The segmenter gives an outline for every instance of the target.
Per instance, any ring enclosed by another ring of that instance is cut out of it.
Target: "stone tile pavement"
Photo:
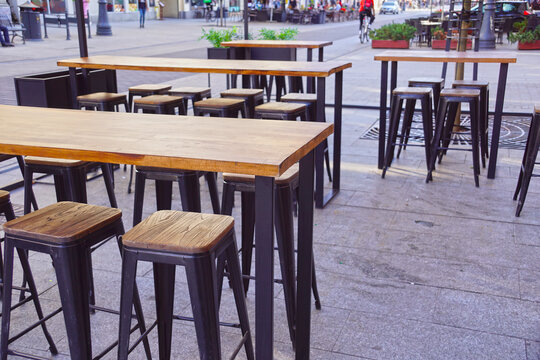
[[[377,111],[343,109],[342,192],[326,208],[315,212],[314,244],[318,283],[323,306],[319,312],[313,308],[311,354],[312,359],[472,359],[540,359],[540,205],[540,182],[533,180],[522,216],[514,218],[515,204],[512,198],[522,154],[521,150],[501,149],[499,156],[497,178],[489,181],[483,168],[479,188],[474,187],[471,158],[468,152],[449,152],[435,173],[433,183],[425,184],[425,163],[422,149],[409,147],[394,164],[383,180],[376,166],[377,143],[360,137],[377,119]],[[90,53],[117,53],[156,56],[204,56],[204,44],[196,40],[200,33],[201,22],[165,20],[152,22],[142,31],[134,24],[113,24],[114,38],[93,38]],[[357,43],[354,23],[301,27],[301,39],[326,38],[336,41],[326,52],[326,58],[353,61],[353,68],[345,72],[345,103],[378,105],[379,65],[371,59],[375,51]],[[3,78],[0,84],[0,103],[14,103],[12,76],[28,73],[25,64],[37,71],[54,70],[56,58],[77,56],[76,42],[65,43],[60,32],[45,42],[18,46],[1,58]],[[529,111],[532,102],[540,98],[538,52],[520,53],[517,64],[510,65],[505,111]],[[114,306],[119,304],[120,260],[114,241],[97,250],[93,256],[98,303]],[[60,305],[53,268],[46,256],[32,253],[31,261],[44,307],[50,311]],[[163,73],[119,72],[119,89],[124,90],[133,83],[166,82],[176,85],[207,84],[207,76]],[[281,286],[275,285],[276,326],[274,355],[276,359],[292,359],[294,355],[289,342]],[[188,323],[175,323],[172,359],[192,359],[198,357],[193,326]],[[92,316],[94,353],[117,337],[117,319],[113,316],[99,313]],[[148,322],[155,318],[151,266],[145,265],[138,268],[138,282]],[[126,194],[128,172],[116,170],[116,194],[128,230],[132,219],[133,194]],[[49,358],[47,346],[40,331],[36,330],[14,344],[15,348]],[[61,353],[57,359],[69,358],[67,340],[61,316],[56,316],[49,324]],[[184,314],[191,313],[183,271],[179,270],[177,276],[175,310]],[[404,64],[400,68],[400,83],[410,76],[439,73],[440,66]],[[39,205],[44,206],[55,201],[51,178],[44,178],[34,186]],[[89,203],[108,205],[101,177],[88,182]],[[13,328],[21,328],[35,319],[32,306],[14,312]],[[0,164],[0,183],[5,184],[21,178],[13,163]],[[222,320],[235,320],[235,312],[230,290],[226,288],[221,311]],[[239,336],[234,330],[222,329],[223,353],[229,354]],[[145,215],[149,215],[155,207],[151,182],[145,193]],[[211,75],[213,94],[225,87],[224,76]],[[480,71],[492,82],[496,81],[497,67],[487,66]],[[247,298],[251,320],[255,317],[253,288]],[[20,189],[12,192],[13,203],[22,205],[23,195]],[[203,191],[203,209],[210,212],[209,196]],[[179,195],[174,191],[173,208],[180,209]],[[157,339],[154,332],[151,337],[155,356]],[[393,16],[380,16],[377,21],[392,21]],[[240,225],[239,209],[234,209],[238,229]],[[138,348],[132,358],[145,358]],[[327,108],[327,118],[332,120],[332,108]],[[17,280],[22,272],[16,267]],[[333,97],[329,86],[328,99]]]

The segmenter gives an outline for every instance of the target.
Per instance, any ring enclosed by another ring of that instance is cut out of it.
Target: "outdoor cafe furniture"
[[[134,100],[134,112],[136,113],[140,110],[147,112],[159,114],[169,114],[173,115],[177,113],[180,115],[187,115],[186,102],[187,102],[184,98],[180,96],[166,95],[148,95]]]
[[[254,110],[255,106],[263,103],[264,99],[263,90],[259,89],[253,89],[235,88],[225,90],[220,93],[221,97],[226,98],[235,98],[243,100],[245,103],[245,111],[248,118],[254,118]]]
[[[387,144],[387,149],[385,155],[385,162],[382,174],[382,178],[384,178],[387,170],[391,165],[394,155],[395,144],[400,146],[396,157],[399,158],[402,147],[407,145],[413,118],[413,114],[417,100],[421,102],[423,131],[424,135],[424,145],[426,157],[426,161],[429,171],[430,155],[430,147],[432,135],[432,119],[433,115],[431,103],[432,102],[431,95],[432,90],[428,88],[418,87],[399,87],[392,90],[391,107],[392,109],[390,118],[389,129],[389,134]],[[398,136],[398,131],[401,115],[403,103],[404,99],[406,102],[405,112],[403,118],[402,130],[399,136],[400,140],[399,144],[396,143]]]
[[[10,339],[9,335],[12,305],[14,249],[16,250],[22,265],[36,311],[46,337],[53,355],[58,352],[43,322],[62,311],[68,339],[71,359],[92,360],[92,345],[90,333],[90,310],[93,291],[92,271],[90,257],[92,248],[114,236],[119,237],[124,233],[121,210],[117,209],[72,202],[59,202],[10,221],[3,225],[5,236],[5,255],[2,312],[2,328],[0,346],[0,357],[6,360],[8,355],[21,355],[17,350],[9,349],[10,340],[14,340],[18,335]],[[60,293],[61,307],[44,317],[42,311],[27,254],[29,250],[51,255]],[[132,330],[139,328],[141,335],[147,332],[137,287],[132,287],[137,326]],[[143,341],[147,358],[151,357],[148,339],[144,336]],[[103,356],[113,348],[114,343],[99,354]],[[114,314],[114,310],[103,310]],[[103,308],[91,307],[97,311]],[[43,108],[40,115],[44,115]]]
[[[524,153],[517,184],[513,199],[517,200],[519,195],[518,204],[516,210],[516,216],[519,217],[521,213],[527,194],[530,181],[532,177],[537,177],[540,175],[533,174],[534,167],[536,163],[537,154],[540,148],[540,104],[535,104],[531,124]]]
[[[193,107],[195,102],[201,100],[205,98],[211,98],[211,89],[204,87],[180,87],[169,90],[168,94],[175,96],[180,96],[188,100],[191,100]]]
[[[316,181],[315,202],[316,208],[322,208],[335,196],[339,193],[340,187],[342,105],[343,80],[343,71],[353,65],[349,62],[340,62],[336,61],[322,62],[239,60],[190,59],[176,58],[136,57],[126,56],[113,56],[101,55],[84,58],[78,58],[58,61],[57,65],[69,67],[72,90],[76,94],[77,90],[75,74],[77,68],[123,70],[163,71],[199,73],[218,73],[242,75],[264,75],[303,76],[316,78],[317,107],[316,116],[316,122],[324,122],[326,79],[331,75],[335,74],[334,105],[334,138],[332,191],[324,195],[323,160],[324,156],[322,147],[316,151]]]
[[[472,149],[473,171],[475,186],[479,187],[480,162],[479,159],[479,141],[483,127],[483,121],[480,120],[479,115],[480,90],[474,89],[444,89],[441,93],[439,108],[435,121],[435,130],[433,138],[431,153],[429,159],[428,176],[427,174],[426,182],[433,180],[432,174],[435,169],[435,163],[439,158],[439,164],[444,153],[448,150],[451,143],[451,135],[459,105],[462,103],[468,103],[470,111],[470,125]]]
[[[118,110],[118,105],[124,105],[125,111],[129,112],[130,108],[125,95],[121,94],[106,92],[98,92],[96,93],[86,94],[77,96],[76,99],[78,103],[78,108],[92,109],[96,109],[100,111],[111,111]]]
[[[382,169],[384,162],[384,148],[386,136],[386,118],[388,91],[388,62],[392,62],[390,81],[390,90],[395,89],[397,82],[398,62],[402,61],[410,62],[473,63],[491,63],[500,65],[494,116],[492,135],[492,143],[491,148],[487,178],[494,178],[495,174],[501,125],[506,84],[508,69],[508,65],[517,61],[516,55],[503,52],[460,52],[408,51],[388,50],[379,54],[375,55],[374,59],[381,62],[380,108],[379,121],[379,144],[378,167]]]
[[[129,109],[133,109],[132,104],[133,106],[133,98],[136,96],[143,97],[151,95],[167,94],[172,87],[171,85],[151,84],[143,84],[139,85],[128,87],[128,97]]]
[[[408,87],[428,87],[432,89],[433,93],[432,92],[433,104],[433,108],[436,114],[438,108],[439,98],[441,90],[444,88],[445,80],[446,79],[434,77],[416,77],[408,80]]]
[[[240,113],[243,118],[245,118],[248,111],[245,101],[243,99],[235,98],[210,98],[201,100],[194,103],[194,114],[197,116],[202,116],[207,115],[213,116],[237,118]]]
[[[136,281],[137,265],[139,261],[152,262],[153,269],[159,350],[159,359],[171,359],[171,345],[175,340],[172,336],[176,265],[184,266],[200,355],[200,359],[221,359],[219,304],[221,287],[218,278],[223,271],[223,265],[226,260],[230,286],[233,290],[241,331],[241,340],[234,353],[238,352],[243,344],[248,360],[255,360],[246,302],[244,295],[234,232],[234,220],[231,216],[185,212],[168,210],[156,212],[126,233],[122,238],[123,251],[122,266],[122,280],[118,356],[118,360],[128,360],[130,330],[132,318],[133,298]],[[218,263],[216,270],[216,259]]]
[[[256,235],[256,270],[257,274],[255,308],[256,355],[258,359],[271,359],[273,352],[273,299],[273,274],[274,178],[282,175],[289,167],[300,161],[298,209],[298,275],[296,333],[296,359],[309,359],[310,340],[312,252],[313,234],[313,184],[314,150],[332,133],[334,125],[325,123],[281,121],[247,121],[243,119],[228,119],[204,117],[81,111],[2,105],[0,122],[6,131],[0,134],[0,152],[8,154],[48,156],[58,158],[152,166],[199,171],[224,172],[255,175]],[[89,336],[86,331],[76,336]],[[210,142],[213,146],[199,146]]]

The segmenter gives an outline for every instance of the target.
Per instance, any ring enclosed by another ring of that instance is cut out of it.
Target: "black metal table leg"
[[[391,73],[390,86],[390,90],[391,92],[396,88],[397,84],[397,75],[398,65],[397,61],[392,61],[391,64]]]
[[[315,178],[316,176],[315,195],[315,203],[317,208],[323,208],[325,203],[324,188],[324,151],[323,144],[319,144],[316,149],[316,157],[315,162],[316,171]],[[325,108],[325,82],[326,78],[322,77],[317,77],[317,92],[316,115],[316,122],[324,122],[325,120],[324,112]]]
[[[255,263],[257,278],[255,285],[256,297],[255,305],[256,313],[256,319],[255,323],[256,331],[256,359],[273,359],[273,327],[274,273],[273,275],[274,265],[273,261],[274,253],[274,177],[266,177],[256,176],[255,180],[256,230],[256,261]]]
[[[313,203],[313,193],[314,151],[310,151],[304,158],[300,160],[298,211],[298,233],[297,288],[297,308],[296,331],[296,359],[309,359],[310,353],[310,333],[311,311],[311,287],[313,255],[313,216],[314,212]]]
[[[383,167],[385,151],[384,147],[386,141],[385,137],[386,129],[386,117],[387,97],[388,75],[388,61],[381,61],[381,75],[380,94],[380,98],[379,131],[379,140],[378,163],[378,168],[382,169]]]
[[[72,103],[72,107],[75,109],[79,108],[78,107],[77,99],[78,93],[77,83],[76,74],[76,68],[72,67],[69,68],[70,82],[71,89]]]
[[[315,78],[311,77],[308,77],[307,80],[307,90],[306,88],[307,93],[315,93]],[[309,48],[307,50],[307,61],[310,62],[312,61],[313,55],[313,49]]]
[[[493,121],[492,140],[491,138],[492,143],[491,147],[488,171],[487,177],[491,179],[495,178],[496,166],[497,159],[500,134],[502,119],[503,105],[504,101],[507,77],[508,69],[508,63],[501,63],[500,66],[498,84],[495,107],[494,122]]]

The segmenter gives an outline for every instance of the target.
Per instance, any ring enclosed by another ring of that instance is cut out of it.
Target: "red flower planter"
[[[440,49],[444,50],[446,46],[446,40],[442,40],[432,39],[432,44],[431,42],[432,49]],[[457,44],[458,44],[457,40],[452,40],[450,44],[450,49],[453,50],[457,49]],[[466,48],[468,50],[472,49],[472,41],[467,39],[467,43]]]
[[[409,41],[407,40],[372,40],[372,48],[379,48],[400,49],[408,49],[409,47]]]
[[[518,50],[540,50],[540,40],[536,40],[535,42],[531,43],[525,43],[519,42],[518,45]]]

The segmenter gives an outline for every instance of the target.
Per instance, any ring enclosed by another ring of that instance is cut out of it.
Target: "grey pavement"
[[[377,142],[361,137],[377,121],[378,111],[343,109],[342,192],[324,209],[315,211],[314,248],[322,310],[312,310],[311,358],[339,360],[368,359],[487,359],[491,360],[540,359],[540,182],[533,179],[521,218],[514,217],[516,203],[512,199],[523,150],[500,149],[496,179],[489,181],[483,168],[478,189],[474,187],[471,156],[468,152],[450,151],[435,173],[433,182],[425,184],[426,166],[422,149],[410,147],[395,161],[384,180],[376,166]],[[106,38],[94,36],[89,42],[89,54],[117,54],[146,56],[205,57],[206,44],[198,39],[203,21],[148,21],[146,29],[139,29],[136,23],[112,23],[114,36]],[[372,58],[378,51],[357,42],[357,22],[300,26],[299,39],[333,40],[335,44],[324,51],[326,59],[351,61],[354,66],[344,72],[344,104],[378,105],[380,66]],[[49,39],[1,50],[0,104],[16,104],[12,77],[57,69],[55,60],[78,56],[77,40],[66,41],[64,30],[49,28]],[[540,100],[540,51],[517,52],[514,45],[503,44],[498,50],[517,53],[519,63],[510,65],[505,111],[530,112],[534,102]],[[98,304],[118,306],[121,266],[116,245],[111,241],[93,255]],[[118,71],[119,91],[126,91],[130,85],[145,83],[169,83],[175,85],[202,85],[208,82],[207,75]],[[53,268],[46,255],[32,253],[31,262],[44,308],[50,310],[60,305]],[[275,285],[275,359],[292,359],[294,355],[288,337],[281,285]],[[176,323],[174,329],[172,359],[192,359],[198,357],[194,327],[188,323]],[[92,314],[93,347],[95,353],[117,338],[117,318],[111,314]],[[148,323],[155,318],[152,272],[149,265],[138,268],[138,282]],[[133,194],[126,194],[128,172],[116,170],[116,193],[127,230],[131,227]],[[42,332],[35,330],[13,344],[14,348],[50,358]],[[411,76],[440,74],[440,64],[411,64],[400,64],[399,86]],[[184,272],[178,269],[175,310],[184,314],[191,313]],[[68,344],[61,316],[48,322],[61,353],[56,359],[69,358]],[[55,201],[52,178],[44,178],[34,185],[38,203],[42,207]],[[89,203],[108,206],[102,178],[87,182]],[[490,105],[493,109],[498,69],[497,65],[481,65],[479,76],[492,84]],[[35,319],[32,305],[13,312],[12,326],[18,330]],[[21,178],[13,162],[0,164],[0,183],[5,184]],[[220,315],[225,320],[235,320],[232,292],[226,288]],[[222,329],[223,352],[229,355],[239,337],[236,330]],[[155,209],[153,185],[148,183],[145,197],[145,217]],[[210,79],[214,95],[225,87],[224,76],[212,75]],[[378,16],[374,27],[415,14]],[[22,189],[12,191],[12,199],[19,212],[23,199]],[[247,299],[251,321],[254,317],[254,291],[250,290]],[[203,211],[211,211],[208,193],[203,190]],[[330,77],[327,94],[328,103],[333,99],[333,81]],[[155,331],[151,336],[155,358],[158,352]],[[173,193],[173,208],[180,209],[179,196]],[[277,27],[281,24],[254,24],[252,28]],[[136,349],[132,358],[145,358],[140,349]],[[237,207],[234,211],[238,229],[241,222]],[[332,119],[332,108],[327,108],[327,119]],[[16,279],[21,277],[20,267],[15,268]]]

